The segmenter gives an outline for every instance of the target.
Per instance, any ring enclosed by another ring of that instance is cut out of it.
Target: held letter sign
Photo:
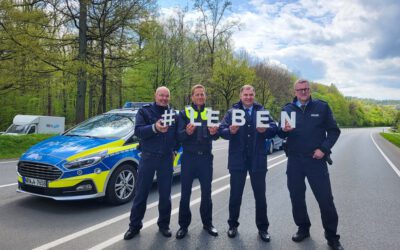
[[[233,109],[232,112],[232,125],[235,126],[243,126],[245,123],[245,111],[240,109]]]
[[[281,127],[283,128],[285,127],[285,123],[288,122],[291,128],[295,128],[296,126],[296,114],[295,112],[291,112],[289,117],[288,113],[286,111],[282,111],[281,114]]]
[[[268,121],[269,123],[269,111],[263,110],[264,111],[259,111],[256,113],[257,117],[256,122],[256,127],[259,128],[268,128],[270,127]]]
[[[212,110],[211,108],[207,108],[207,126],[210,127],[218,126],[220,125],[219,120],[219,114],[220,112],[216,110]]]

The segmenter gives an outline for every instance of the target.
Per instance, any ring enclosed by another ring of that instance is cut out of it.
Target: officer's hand
[[[218,126],[214,126],[212,127],[208,127],[208,129],[211,135],[215,135],[218,131]]]
[[[267,128],[265,128],[257,127],[256,130],[260,133],[264,133],[265,132]]]
[[[188,135],[192,135],[194,132],[196,128],[196,126],[194,124],[190,123],[188,123],[186,127],[186,132]]]
[[[156,123],[156,130],[159,132],[164,133],[168,131],[169,126],[166,126],[162,125],[162,121],[160,118]]]
[[[325,155],[324,152],[323,152],[319,149],[317,149],[314,151],[313,158],[318,159],[322,159],[324,156]]]
[[[230,124],[229,129],[231,134],[236,134],[239,129],[239,126],[231,125]]]
[[[285,126],[281,129],[285,132],[289,132],[293,130],[294,128],[291,127],[288,121],[285,121]]]

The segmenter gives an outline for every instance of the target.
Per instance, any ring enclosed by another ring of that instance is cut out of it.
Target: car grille
[[[47,180],[54,180],[58,179],[62,175],[62,171],[57,168],[56,167],[51,165],[33,162],[19,162],[18,165],[18,172],[21,176],[35,178]]]

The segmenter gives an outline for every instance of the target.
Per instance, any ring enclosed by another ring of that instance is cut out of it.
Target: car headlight
[[[80,158],[77,159],[70,162],[64,163],[63,166],[68,169],[74,169],[88,167],[95,165],[101,161],[107,154],[107,150],[91,155]]]

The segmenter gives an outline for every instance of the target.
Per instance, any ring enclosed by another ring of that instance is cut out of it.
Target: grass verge
[[[35,144],[50,137],[55,136],[52,134],[53,135],[43,134],[36,134],[32,135],[13,136],[9,135],[0,135],[0,159],[14,158],[18,158],[29,148]]]
[[[389,141],[393,144],[400,148],[400,133],[385,133],[381,132],[380,135]]]

